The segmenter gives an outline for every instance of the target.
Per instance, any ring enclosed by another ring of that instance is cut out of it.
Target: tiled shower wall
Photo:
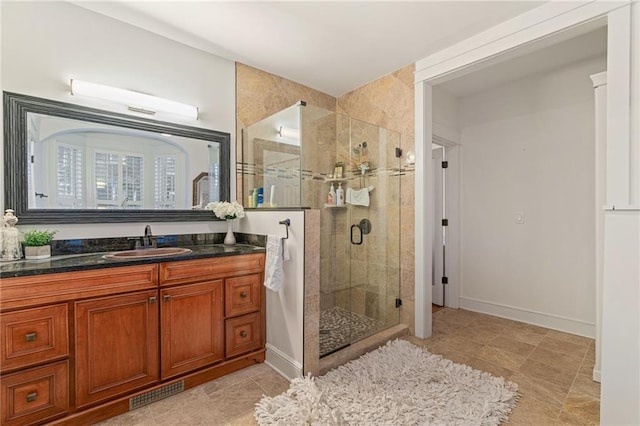
[[[241,133],[242,129],[274,114],[304,99],[308,104],[317,106],[335,112],[336,104],[336,98],[318,91],[277,76],[240,63],[236,63],[236,133],[237,137],[236,150],[236,157],[237,199],[242,201],[242,177],[240,173],[241,149]]]

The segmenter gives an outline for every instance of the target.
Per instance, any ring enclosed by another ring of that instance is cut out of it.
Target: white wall
[[[640,178],[640,91],[640,5],[637,1],[631,5],[631,36],[623,31],[630,20],[623,9],[609,16],[609,24],[614,23],[618,31],[609,35],[609,51],[614,50],[616,55],[608,68],[608,82],[625,71],[630,78],[630,90],[624,91],[625,87],[607,85],[608,96],[617,87],[621,93],[614,94],[614,99],[621,95],[630,95],[629,127],[610,120],[612,110],[608,109],[608,138],[614,136],[616,142],[626,142],[623,135],[629,131],[628,165],[630,169],[629,175],[621,177],[630,189],[630,194],[611,201],[618,206],[627,206],[625,210],[609,210],[605,212],[605,223],[603,281],[601,400],[601,425],[640,425],[640,334]],[[626,37],[630,44],[628,52],[624,47]],[[607,181],[612,179],[608,172],[611,164],[607,164]],[[628,65],[624,62],[627,58],[632,62]],[[608,139],[607,145],[613,141]],[[622,61],[617,60],[622,55]]]
[[[518,80],[493,89],[460,99],[459,110],[461,141],[461,233],[461,306],[593,337],[595,320],[594,233],[594,93],[589,75],[606,69],[605,57],[573,64],[555,71]],[[516,224],[516,213],[524,213],[524,224]]]
[[[235,64],[229,61],[65,2],[2,2],[1,24],[1,84],[3,90],[128,113],[123,107],[116,107],[91,100],[70,96],[68,86],[70,77],[139,91],[198,106],[200,110],[200,120],[194,121],[157,116],[158,119],[231,133],[231,141],[235,141]],[[140,234],[144,228],[141,224],[99,225],[56,225],[58,239],[136,235]],[[224,223],[195,222],[191,223],[152,223],[155,234],[166,233],[216,232],[224,230]],[[231,147],[231,194],[235,194],[235,148]],[[4,193],[4,184],[1,184],[0,193]]]
[[[290,256],[290,260],[283,263],[284,276],[283,289],[277,293],[267,289],[266,309],[267,313],[267,347],[266,362],[289,379],[301,376],[303,364],[303,344],[304,263],[304,211],[247,211],[246,217],[238,222],[238,230],[245,233],[262,234],[270,234],[284,237],[286,233],[286,228],[278,222],[288,218],[292,221],[289,229],[289,239],[285,240]]]
[[[436,86],[432,90],[433,100],[433,134],[439,136],[452,142],[458,142],[460,137],[459,133],[458,104],[458,99],[444,90]]]

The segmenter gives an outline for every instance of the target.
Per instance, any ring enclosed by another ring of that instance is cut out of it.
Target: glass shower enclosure
[[[320,356],[327,355],[399,322],[400,252],[400,187],[402,168],[395,149],[401,147],[399,133],[328,110],[300,102],[244,129],[242,145],[242,197],[246,207],[304,207],[321,210],[320,242],[320,307]],[[332,187],[335,192],[341,187],[344,192],[344,205],[328,199]]]

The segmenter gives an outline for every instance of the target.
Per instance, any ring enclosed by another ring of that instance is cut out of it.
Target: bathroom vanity
[[[100,255],[81,256],[41,263],[24,264],[24,269],[16,265],[8,274],[4,269],[0,285],[0,346],[2,425],[40,424],[46,422],[61,424],[88,424],[114,416],[264,360],[265,354],[265,298],[263,280],[265,257],[263,248],[247,246],[234,250],[200,248],[187,256],[126,261],[106,260]]]

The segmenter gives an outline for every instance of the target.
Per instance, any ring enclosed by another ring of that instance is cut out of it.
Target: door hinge
[[[448,277],[444,276],[443,276],[441,280],[441,283],[444,284],[448,284]]]
[[[442,168],[444,169],[448,168],[448,161],[442,161]]]
[[[34,155],[31,155],[30,158],[30,162],[33,164],[35,162],[35,158]]]
[[[395,301],[395,307],[398,308],[402,305],[402,300],[400,298],[396,298]]]
[[[402,149],[398,147],[396,147],[395,150],[395,157],[397,158],[401,158],[403,154],[402,153]]]
[[[448,226],[448,219],[442,219],[442,226]]]

